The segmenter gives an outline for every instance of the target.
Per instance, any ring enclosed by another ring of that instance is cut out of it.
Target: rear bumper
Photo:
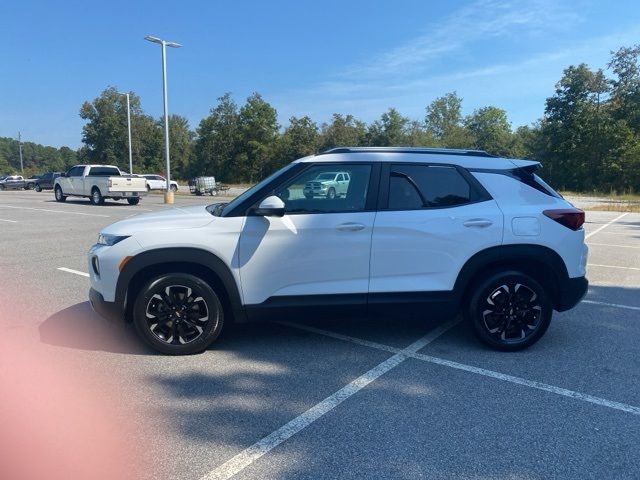
[[[586,294],[588,289],[588,280],[584,277],[579,277],[575,278],[567,278],[560,286],[555,309],[560,312],[568,310],[572,308],[582,300]]]
[[[117,303],[105,301],[101,293],[92,288],[89,291],[89,298],[92,309],[102,317],[112,322],[124,322],[124,311]]]

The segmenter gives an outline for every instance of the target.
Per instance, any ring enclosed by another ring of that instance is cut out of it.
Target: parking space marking
[[[634,267],[618,266],[614,265],[594,264],[587,264],[587,266],[591,267],[595,267],[614,268],[640,271],[640,268]]]
[[[582,300],[582,303],[592,304],[618,308],[625,309],[640,311],[640,307],[620,304],[618,304],[603,302],[588,300]]]
[[[448,367],[520,385],[545,391],[559,395],[572,398],[610,408],[638,415],[640,415],[640,407],[635,406],[613,401],[598,397],[547,384],[477,367],[419,353],[418,354],[417,350],[412,353],[403,353],[412,358],[430,363]],[[366,341],[366,346],[386,351],[396,351],[398,355],[403,351],[386,345]],[[303,330],[309,331],[334,338],[338,338],[334,332],[326,331],[319,329],[310,330],[304,326]],[[340,335],[340,339],[365,346],[361,339],[344,335]],[[292,323],[286,324],[294,328],[300,327]]]
[[[89,216],[102,217],[107,218],[110,216],[108,215],[96,214],[70,211],[45,209],[29,207],[20,207],[9,205],[0,205],[0,207],[17,209],[30,210],[49,212],[56,213],[71,214]]]
[[[506,374],[464,364],[440,358],[416,353],[412,357],[423,361],[473,373],[484,376],[545,391],[559,395],[630,413],[640,416],[640,407],[630,405],[605,399],[559,387]]]
[[[0,219],[0,221],[5,222],[14,223],[18,223],[17,221],[13,220],[4,219]]]
[[[80,271],[63,267],[58,267],[57,269],[61,271],[87,277],[91,276],[87,273]]]
[[[620,215],[609,222],[590,233],[585,236],[585,240],[596,234],[622,218],[627,215],[628,215],[628,211]]]
[[[602,246],[618,248],[629,248],[640,249],[640,246],[620,245],[609,244],[599,243],[589,243],[587,244],[591,246],[593,245],[598,246]]]
[[[268,452],[310,425],[337,406],[381,376],[394,368],[457,324],[458,320],[444,324],[402,350],[398,349],[397,353],[388,359],[374,367],[361,376],[300,415],[254,444],[201,478],[201,480],[214,480],[229,479],[250,465]]]

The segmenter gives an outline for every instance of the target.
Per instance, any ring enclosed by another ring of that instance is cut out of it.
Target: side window
[[[391,168],[389,184],[389,210],[407,210],[427,208],[450,207],[466,204],[472,201],[473,192],[469,184],[465,179],[454,167],[417,165],[393,165]]]
[[[347,171],[351,179],[348,185],[343,185],[342,189],[337,189],[335,181],[339,176],[335,165],[329,164],[325,165],[314,165],[296,177],[277,189],[274,193],[285,202],[285,213],[322,213],[363,211],[365,207],[368,187],[372,166],[367,164],[339,165],[339,169]]]
[[[71,177],[77,177],[82,176],[82,175],[84,171],[84,167],[80,166],[78,166],[71,168],[68,172],[68,176]]]

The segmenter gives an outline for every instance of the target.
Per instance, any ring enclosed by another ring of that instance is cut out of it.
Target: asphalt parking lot
[[[271,479],[370,478],[498,478],[521,479],[554,478],[639,478],[640,472],[640,213],[587,212],[586,230],[590,253],[588,272],[590,287],[586,300],[570,312],[557,313],[545,337],[530,349],[513,354],[491,351],[475,340],[469,328],[457,319],[408,318],[403,322],[330,319],[314,323],[248,325],[229,330],[204,354],[179,358],[159,356],[139,343],[132,330],[108,324],[91,311],[87,301],[86,254],[102,227],[133,215],[167,208],[158,194],[146,197],[137,207],[111,201],[98,208],[83,199],[55,203],[52,192],[0,192],[0,266],[3,282],[0,300],[4,306],[19,303],[21,314],[3,318],[11,328],[33,337],[56,358],[79,357],[87,367],[107,372],[121,390],[119,401],[145,412],[157,434],[143,439],[155,457],[148,478],[212,479],[221,478]],[[176,206],[209,203],[210,199],[176,196]]]

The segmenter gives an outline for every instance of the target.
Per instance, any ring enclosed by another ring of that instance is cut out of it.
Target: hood
[[[118,235],[131,235],[137,232],[151,230],[160,230],[196,228],[203,226],[213,221],[216,217],[212,216],[206,209],[205,205],[200,206],[186,207],[176,207],[166,210],[134,216],[110,225],[103,229],[102,233]]]

